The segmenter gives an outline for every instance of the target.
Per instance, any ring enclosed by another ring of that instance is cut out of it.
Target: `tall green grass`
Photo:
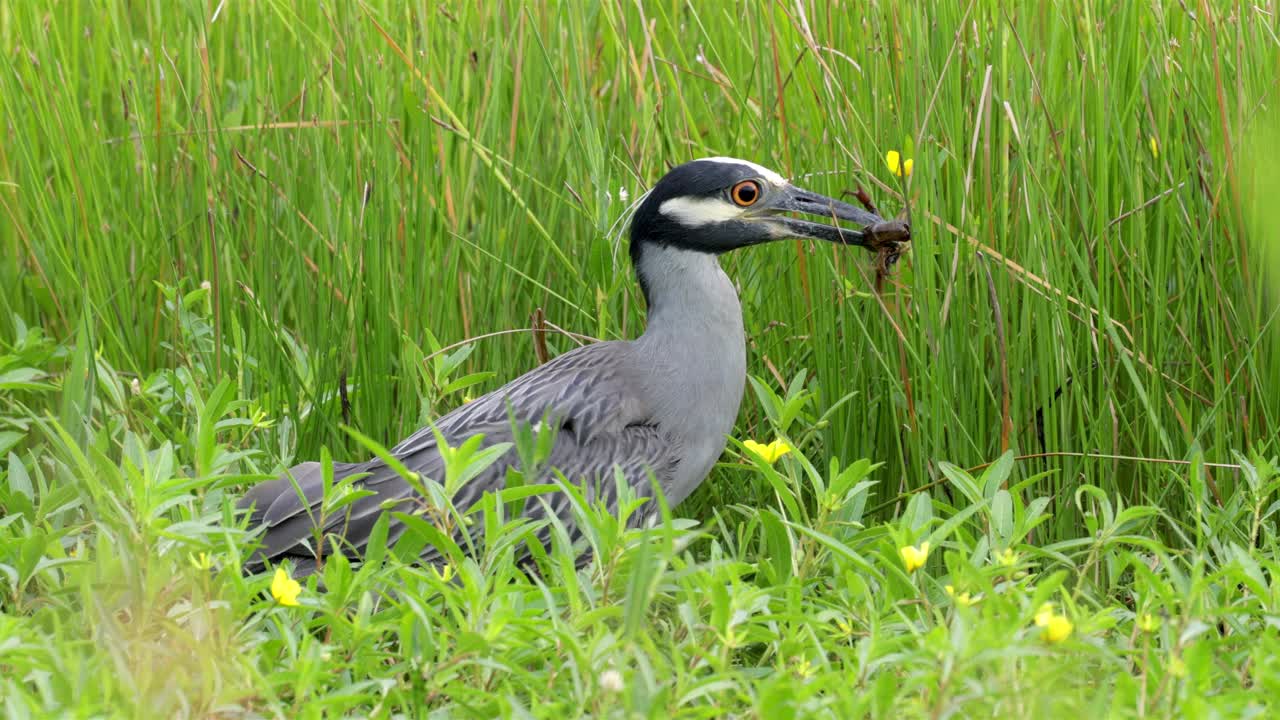
[[[1260,252],[1241,217],[1241,140],[1266,113],[1274,81],[1274,20],[1261,10],[1193,15],[1180,8],[958,5],[923,12],[909,4],[732,7],[614,3],[557,9],[499,5],[463,9],[269,3],[224,5],[217,16],[195,5],[67,3],[50,12],[16,5],[6,10],[4,198],[4,313],[64,338],[87,316],[95,345],[122,369],[140,374],[201,358],[299,421],[299,454],[312,457],[322,443],[355,452],[337,428],[340,380],[349,382],[350,422],[372,436],[392,440],[423,420],[417,351],[483,334],[526,327],[537,307],[558,327],[599,337],[634,336],[644,316],[618,237],[627,205],[671,164],[707,154],[730,154],[772,165],[818,190],[838,194],[862,185],[886,212],[908,211],[916,229],[915,249],[875,302],[871,270],[858,254],[792,244],[739,254],[725,261],[742,288],[755,374],[787,378],[808,367],[826,402],[856,391],[823,432],[822,453],[883,458],[900,491],[937,481],[939,458],[975,466],[1008,447],[1024,454],[1070,452],[1184,459],[1197,450],[1224,461],[1230,447],[1270,448],[1280,402],[1269,390],[1280,371]],[[1167,486],[1165,466],[1057,456],[1032,467],[1061,469],[1055,483],[1104,476],[1106,486],[1142,498]],[[213,350],[195,352],[162,317],[162,285],[190,288],[211,286]],[[480,341],[469,362],[502,382],[535,362],[528,334]],[[908,183],[890,175],[881,158],[892,148],[915,157]],[[747,407],[741,428],[759,425],[759,408]]]
[[[803,372],[808,402],[791,434],[817,469],[870,457],[881,464],[860,500],[875,556],[893,564],[895,548],[956,512],[976,523],[995,496],[967,497],[946,464],[979,470],[1011,450],[1025,499],[1051,498],[1040,524],[1020,537],[1086,580],[1099,632],[1119,622],[1107,607],[1136,611],[1132,583],[1155,583],[1170,604],[1181,594],[1210,601],[1200,551],[1226,558],[1266,545],[1272,530],[1265,458],[1277,452],[1280,370],[1274,242],[1277,220],[1256,138],[1274,123],[1280,27],[1274,3],[686,3],[304,3],[300,2],[0,4],[0,446],[13,490],[3,508],[28,567],[2,607],[44,628],[56,649],[104,582],[132,600],[165,595],[145,567],[90,564],[80,598],[34,570],[38,559],[69,561],[43,544],[109,555],[116,540],[148,557],[182,536],[221,552],[244,541],[216,521],[224,494],[326,448],[340,461],[368,455],[343,424],[387,446],[439,413],[534,366],[533,313],[566,331],[598,338],[635,337],[645,316],[624,248],[627,208],[671,165],[707,154],[751,158],[833,197],[863,187],[885,214],[905,213],[915,227],[914,247],[885,278],[858,252],[792,242],[725,257],[742,294],[752,374],[779,395]],[[804,672],[778,689],[793,707],[875,713],[900,705],[938,717],[948,706],[926,688],[947,685],[947,671],[877,675],[866,658],[899,651],[926,667],[942,643],[893,604],[915,591],[905,574],[874,610],[854,571],[816,561],[813,584],[780,591],[785,613],[714,569],[774,551],[744,537],[801,538],[744,510],[780,507],[779,487],[762,471],[727,461],[676,515],[704,520],[715,542],[694,545],[708,569],[671,550],[649,596],[665,639],[627,639],[622,659],[669,657],[695,685],[735,669],[807,657],[830,682],[858,662],[858,693],[796,699]],[[180,584],[220,608],[215,647],[242,648],[229,619],[254,610],[256,629],[310,668],[279,676],[248,656],[232,678],[191,668],[191,687],[164,700],[162,675],[133,689],[168,712],[189,697],[245,699],[245,687],[272,688],[245,702],[282,713],[290,678],[317,678],[323,656],[393,632],[407,615],[386,616],[321,649],[250,600],[261,589],[224,572],[233,589]],[[516,597],[477,575],[445,608],[509,600],[514,618],[541,611],[582,624],[533,628],[527,656],[491,649],[465,657],[545,658],[612,597],[581,588]],[[970,668],[973,687],[1014,686],[966,711],[1033,712],[1019,697],[1091,712],[1091,680],[1140,661],[1100,640],[1064,701],[1016,658],[992,675]],[[1108,544],[1093,554],[1078,542],[1103,512],[1085,485],[1114,508],[1159,508],[1115,527],[1190,554],[1173,578]],[[832,651],[813,624],[813,590],[848,592],[824,611],[863,618],[868,643]],[[496,711],[478,697],[438,705],[429,679],[416,707],[349,673],[353,700],[340,711],[364,714],[374,705]],[[579,712],[607,712],[581,678],[520,677],[505,708],[535,708],[533,686],[558,687]],[[783,614],[716,650],[687,645],[743,603]],[[1034,614],[1031,597],[1007,599],[973,628],[985,653],[1016,641],[999,619]],[[727,685],[679,691],[765,714],[770,690],[735,677]],[[766,402],[748,392],[736,435],[764,439],[780,429]],[[647,713],[681,705],[656,678],[683,674],[674,667],[648,667]],[[1151,713],[1182,707],[1173,674],[1163,692],[1141,685]],[[731,587],[704,625],[682,606]],[[948,568],[992,593],[1001,581],[949,560]],[[914,159],[913,175],[895,178],[883,160],[890,149]],[[1003,548],[975,531],[969,561]],[[136,679],[137,654],[123,653],[111,673]],[[96,678],[110,662],[58,670]],[[346,655],[340,666],[367,669],[383,661]],[[579,668],[593,667],[590,647],[574,645]],[[194,687],[216,675],[237,692]],[[817,501],[805,489],[784,519]],[[943,511],[920,515],[924,488]],[[548,333],[552,354],[578,341]],[[341,592],[324,622],[346,618]],[[1200,606],[1183,617],[1205,625],[1212,612]],[[33,681],[48,700],[71,693]],[[494,669],[451,680],[468,688]],[[1248,611],[1274,618],[1274,599]],[[1255,532],[1222,537],[1239,520]]]

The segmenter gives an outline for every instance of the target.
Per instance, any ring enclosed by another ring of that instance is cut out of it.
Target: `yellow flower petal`
[[[1047,623],[1044,627],[1044,636],[1047,641],[1051,643],[1057,643],[1061,642],[1069,637],[1073,630],[1073,625],[1069,619],[1065,616],[1055,614],[1050,617]]]
[[[903,160],[900,153],[895,150],[891,150],[886,153],[885,159],[886,165],[892,174],[899,177],[910,176],[913,169],[913,159],[910,158]]]
[[[1159,629],[1161,624],[1160,618],[1150,614],[1142,614],[1138,620],[1138,626],[1141,631],[1145,633],[1151,633]]]
[[[1039,608],[1034,617],[1035,624],[1040,627],[1046,627],[1054,616],[1054,604],[1046,602]]]
[[[895,150],[891,150],[886,153],[885,159],[887,167],[893,175],[902,177],[901,157],[899,152]]]
[[[924,566],[928,556],[930,544],[927,541],[918,546],[904,546],[899,549],[899,554],[903,562],[905,569],[910,573],[914,572]]]
[[[743,445],[746,449],[759,457],[767,463],[771,465],[775,463],[783,456],[791,452],[793,448],[783,440],[775,440],[766,445],[753,440],[746,440]]]
[[[1154,136],[1149,136],[1149,147],[1153,157],[1158,158],[1159,156],[1159,148],[1157,140]]]
[[[272,595],[279,604],[286,606],[299,606],[297,598],[302,589],[300,583],[292,578],[283,568],[277,568],[273,577],[270,590]]]
[[[957,593],[952,585],[946,585],[944,589],[947,595],[953,599],[956,605],[967,607],[973,605],[974,601],[971,592],[965,592]]]

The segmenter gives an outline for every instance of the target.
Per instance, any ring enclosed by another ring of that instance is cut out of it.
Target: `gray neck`
[[[655,244],[647,244],[637,253],[636,265],[649,305],[646,332],[633,343],[645,372],[641,382],[657,422],[677,435],[689,447],[689,472],[704,477],[719,456],[736,419],[745,383],[745,338],[741,309],[736,290],[714,255]]]
[[[646,330],[638,342],[650,344],[689,344],[704,345],[708,342],[731,344],[741,353],[745,353],[745,341],[740,303],[734,286],[722,269],[715,255],[666,245],[647,244],[638,255],[636,270],[644,290],[648,305]]]

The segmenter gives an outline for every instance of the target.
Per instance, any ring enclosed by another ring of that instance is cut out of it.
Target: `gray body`
[[[616,507],[615,471],[639,497],[649,497],[654,479],[671,506],[680,503],[704,480],[723,451],[739,410],[745,383],[745,340],[740,304],[733,285],[718,263],[719,252],[784,237],[808,236],[853,244],[867,244],[860,233],[785,218],[769,221],[779,211],[815,212],[810,205],[821,200],[841,218],[884,222],[855,208],[798,190],[768,170],[744,161],[717,158],[681,165],[659,183],[639,209],[632,226],[632,257],[649,307],[646,331],[636,340],[603,342],[575,349],[440,418],[434,427],[452,445],[482,433],[485,445],[513,441],[512,420],[533,426],[545,421],[556,424],[555,443],[538,482],[551,483],[553,469],[584,487],[589,498]],[[239,507],[252,510],[251,525],[265,527],[262,543],[247,566],[252,570],[288,558],[300,574],[316,569],[316,550],[311,547],[324,486],[318,462],[295,466],[283,477],[254,486],[242,499]],[[347,554],[363,555],[373,524],[389,504],[409,513],[418,499],[412,486],[377,458],[367,462],[335,465],[335,478],[365,473],[359,486],[373,492],[324,522],[323,533],[342,539]],[[433,429],[424,427],[390,451],[410,471],[443,482],[444,470]],[[452,501],[463,512],[487,493],[503,489],[508,468],[519,463],[515,449],[509,449],[500,460],[462,487]],[[765,214],[750,213],[722,199],[725,187],[753,181],[757,199],[767,193],[780,196]],[[568,496],[558,492],[527,505],[526,513],[535,520],[553,512],[576,538]],[[658,504],[650,502],[632,518],[633,524],[653,515]],[[398,520],[390,520],[389,541],[393,542],[406,530]],[[550,532],[544,527],[539,539],[545,542]]]

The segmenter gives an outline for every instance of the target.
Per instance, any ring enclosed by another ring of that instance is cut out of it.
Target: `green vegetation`
[[[1277,544],[1280,359],[1277,133],[1280,21],[1275,3],[631,3],[480,3],[104,2],[0,3],[0,708],[11,717],[391,717],[1271,717],[1280,699],[1280,555]],[[915,248],[885,277],[862,252],[790,242],[724,258],[742,293],[754,380],[729,451],[709,481],[658,529],[622,532],[619,518],[583,506],[596,560],[576,573],[564,542],[552,543],[533,578],[516,569],[510,547],[529,530],[493,504],[480,514],[489,550],[438,569],[411,566],[401,544],[361,567],[333,557],[290,606],[273,599],[270,576],[242,578],[237,569],[249,541],[229,510],[242,488],[303,458],[359,459],[434,416],[536,364],[532,313],[544,312],[551,355],[586,337],[634,337],[644,312],[624,251],[627,206],[671,164],[707,154],[752,158],[831,196],[862,187],[886,214],[909,209]],[[740,441],[782,438],[797,448],[770,466]],[[913,172],[895,177],[884,160],[893,149]]]

